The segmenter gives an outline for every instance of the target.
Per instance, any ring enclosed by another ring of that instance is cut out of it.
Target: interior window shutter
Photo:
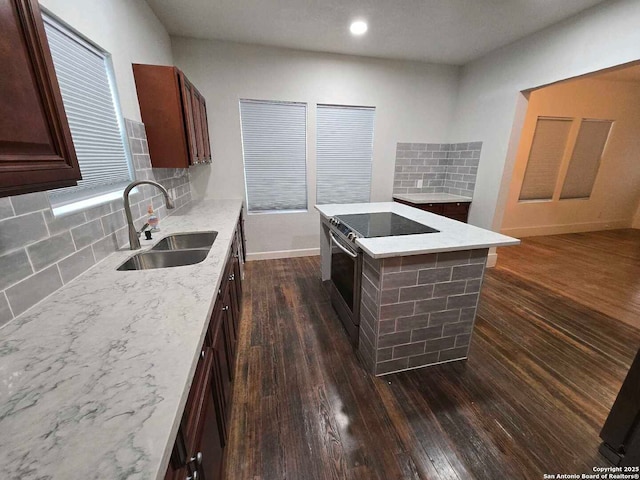
[[[56,204],[63,204],[115,190],[127,184],[132,178],[121,121],[114,102],[114,92],[109,73],[108,59],[106,55],[52,18],[45,16],[45,28],[54,64],[73,141],[80,166],[82,177],[77,186],[50,191],[52,202]]]
[[[589,198],[593,188],[607,140],[613,123],[607,120],[596,120],[584,119],[581,123],[579,131],[562,189],[561,199],[580,198]]]
[[[375,108],[326,105],[318,105],[317,110],[317,204],[370,202]]]
[[[248,212],[257,212],[307,210],[306,159],[306,103],[275,102],[240,100],[243,152]]]
[[[572,119],[558,118],[538,118],[524,178],[520,193],[519,200],[547,200],[552,199],[567,141],[572,122]]]

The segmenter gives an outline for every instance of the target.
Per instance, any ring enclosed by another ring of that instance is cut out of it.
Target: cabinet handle
[[[222,309],[223,311],[227,311],[229,310],[229,306],[227,305],[225,307],[224,305]]]
[[[190,464],[195,462],[198,465],[202,465],[203,457],[203,456],[202,452],[198,452],[195,456],[191,457],[191,458],[188,463]]]
[[[201,352],[201,355],[200,355],[203,360],[205,357],[205,352],[203,349]]]
[[[185,480],[198,480],[199,476],[197,471],[194,471],[191,475],[187,476]]]
[[[235,280],[235,276],[233,272],[232,274],[229,275],[229,281],[233,281]]]

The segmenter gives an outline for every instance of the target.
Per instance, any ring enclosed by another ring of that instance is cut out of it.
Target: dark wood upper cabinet
[[[181,71],[175,67],[139,64],[132,64],[142,119],[145,126],[152,165],[157,168],[185,168],[191,165],[206,163],[210,163],[211,159],[205,101],[203,97]]]
[[[0,81],[0,196],[5,196],[76,185],[81,175],[44,27],[40,9],[37,0],[0,0],[0,63],[2,71]]]

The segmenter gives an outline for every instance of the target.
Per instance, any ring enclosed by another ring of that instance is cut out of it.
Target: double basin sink
[[[167,236],[154,245],[149,251],[139,253],[130,258],[116,269],[119,271],[143,270],[173,267],[197,264],[203,261],[206,257],[219,232],[211,231],[208,232],[180,233]]]

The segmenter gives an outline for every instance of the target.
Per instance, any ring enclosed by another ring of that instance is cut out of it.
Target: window
[[[300,103],[241,100],[240,105],[245,182],[248,212],[298,211],[307,209],[306,159],[306,104]]]
[[[86,204],[88,199],[120,191],[132,178],[131,162],[121,116],[116,99],[115,85],[109,55],[49,15],[44,15],[45,28],[53,60],[72,137],[83,178],[79,181],[77,186],[49,191],[50,200],[56,208],[73,203]]]
[[[575,146],[571,158],[560,197],[562,199],[589,198],[593,188],[604,149],[611,130],[612,122],[607,120],[596,120],[584,119],[581,123]]]
[[[369,202],[370,198],[375,108],[326,105],[318,105],[317,112],[317,204]]]
[[[547,118],[539,117],[537,122],[524,178],[520,193],[519,200],[550,200],[553,196],[561,163],[563,158],[572,121],[571,119],[561,118]]]

